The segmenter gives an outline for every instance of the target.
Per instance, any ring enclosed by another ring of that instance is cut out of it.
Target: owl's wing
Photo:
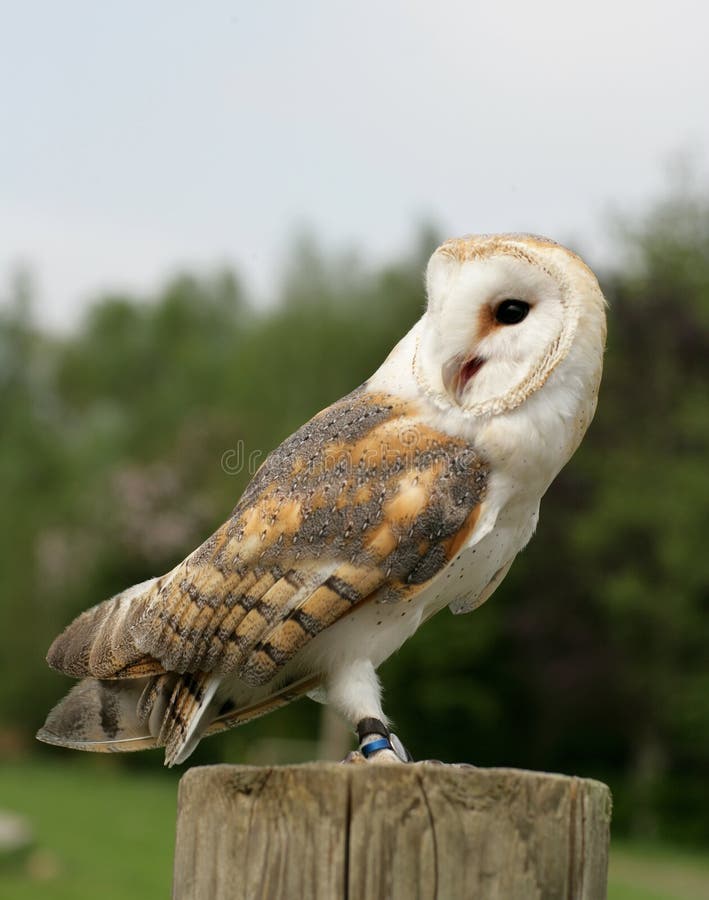
[[[281,445],[259,469],[227,523],[169,574],[137,587],[84,613],[56,640],[47,657],[51,665],[75,677],[136,678],[163,673],[234,674],[251,685],[266,684],[311,639],[361,603],[409,600],[457,554],[473,533],[486,490],[488,468],[469,444],[426,426],[413,405],[359,389],[315,417]]]
[[[139,650],[168,671],[234,673],[251,685],[265,684],[311,639],[360,604],[373,601],[390,602],[411,598],[456,555],[475,529],[486,487],[487,468],[468,444],[425,426],[410,406],[359,391],[325,411],[289,439],[264,463],[231,517],[207,542],[177,567],[145,607],[132,635]]]

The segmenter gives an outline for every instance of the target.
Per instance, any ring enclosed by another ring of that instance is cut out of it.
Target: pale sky
[[[662,187],[664,161],[686,147],[700,156],[709,150],[709,11],[699,0],[659,2],[540,0],[418,2],[317,0],[243,2],[164,0],[127,0],[110,4],[86,0],[0,2],[0,294],[21,263],[35,269],[41,318],[56,327],[73,323],[90,298],[107,289],[149,292],[178,267],[206,271],[223,262],[234,264],[257,294],[267,297],[294,233],[305,225],[330,249],[358,248],[374,262],[409,251],[421,220],[433,221],[445,235],[489,231],[527,230],[574,242],[601,264],[609,249],[603,226],[608,208],[639,208]]]

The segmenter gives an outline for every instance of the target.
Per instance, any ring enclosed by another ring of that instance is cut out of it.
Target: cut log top
[[[177,900],[381,900],[461,900],[474,897],[483,900],[600,900],[606,896],[607,857],[611,803],[609,789],[598,781],[534,772],[421,763],[401,766],[320,764],[266,768],[223,765],[190,769],[180,782],[173,897]]]

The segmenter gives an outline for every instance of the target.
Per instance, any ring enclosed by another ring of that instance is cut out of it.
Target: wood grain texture
[[[603,900],[606,895],[607,861],[611,802],[608,787],[592,780],[542,773],[421,763],[401,766],[318,764],[269,768],[218,766],[188,770],[180,783],[173,900],[288,900],[414,900]]]

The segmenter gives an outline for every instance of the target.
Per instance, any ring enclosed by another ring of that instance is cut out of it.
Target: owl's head
[[[549,382],[564,385],[567,393],[595,400],[601,372],[605,333],[605,302],[595,276],[577,255],[548,239],[527,235],[477,235],[445,242],[432,256],[427,271],[428,308],[422,322],[415,373],[428,392],[444,405],[451,404],[474,416],[506,413],[520,406]]]

